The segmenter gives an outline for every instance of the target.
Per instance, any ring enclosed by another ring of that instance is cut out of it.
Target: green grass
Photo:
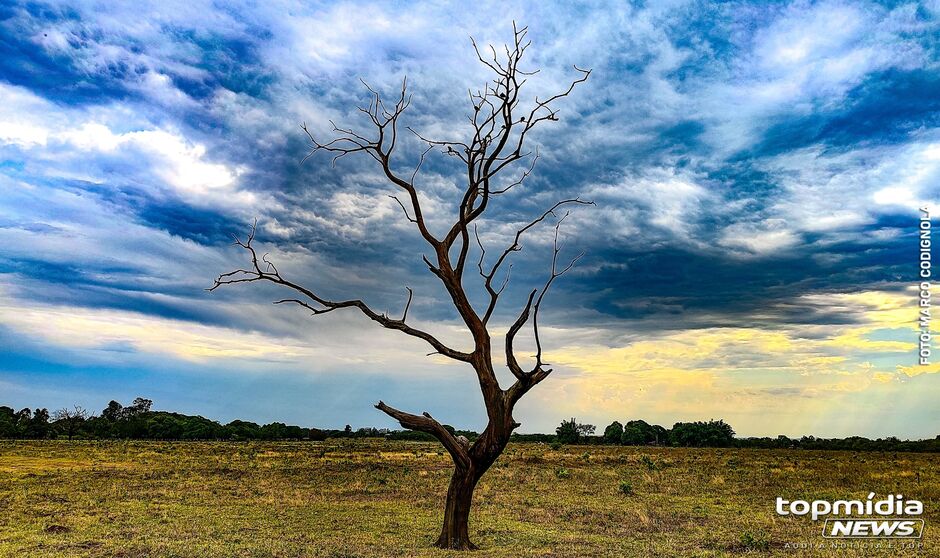
[[[458,556],[429,547],[437,532],[450,469],[449,459],[435,444],[374,441],[332,441],[317,443],[5,442],[0,442],[0,556],[181,557],[357,557]],[[936,455],[807,451],[589,447],[512,444],[477,488],[471,528],[472,539],[482,548],[474,557],[687,556],[940,556],[936,531],[940,498],[940,462]],[[925,502],[925,548],[902,554],[896,549],[792,549],[786,543],[822,544],[821,525],[805,517],[777,517],[773,509],[775,496],[802,499],[865,498],[870,490],[882,495],[892,490]]]

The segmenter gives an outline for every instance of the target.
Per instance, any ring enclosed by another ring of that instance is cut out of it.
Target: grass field
[[[435,444],[374,441],[331,441],[320,443],[0,442],[0,556],[184,557],[385,557],[462,555],[429,547],[438,532],[443,498],[450,472],[450,460]],[[937,455],[808,451],[692,449],[566,446],[558,450],[535,444],[513,444],[477,488],[471,533],[481,549],[472,556],[514,557],[647,556],[940,556],[940,538],[936,533],[940,495],[940,460]],[[804,517],[777,517],[773,510],[775,496],[806,500],[864,498],[871,490],[883,495],[891,490],[924,501],[926,526],[922,549],[850,549],[813,548],[822,543],[821,524]],[[810,544],[810,548],[788,548],[787,543]]]

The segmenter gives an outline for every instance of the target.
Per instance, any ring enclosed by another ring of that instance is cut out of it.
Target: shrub
[[[563,468],[560,468],[555,471],[556,477],[564,479],[570,477],[570,473],[568,469],[561,467]]]
[[[621,494],[626,495],[633,495],[633,489],[632,484],[628,481],[622,480],[619,485],[619,490]]]
[[[754,533],[753,534],[749,531],[745,531],[740,538],[740,545],[743,549],[757,551],[765,551],[769,549],[770,544],[765,534],[760,532]]]

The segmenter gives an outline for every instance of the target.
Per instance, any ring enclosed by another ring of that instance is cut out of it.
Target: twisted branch
[[[425,341],[433,347],[437,353],[462,362],[470,362],[471,354],[450,348],[429,333],[406,324],[405,320],[414,293],[408,288],[409,298],[401,319],[393,319],[383,313],[378,313],[361,300],[355,299],[336,301],[329,300],[304,287],[282,277],[275,266],[266,260],[266,255],[260,260],[266,265],[263,269],[252,243],[255,237],[256,223],[251,228],[246,242],[235,237],[235,244],[249,252],[252,264],[251,269],[238,269],[218,276],[209,291],[213,291],[223,285],[261,281],[267,281],[287,287],[303,295],[306,298],[288,298],[275,301],[274,304],[294,303],[307,309],[314,315],[324,314],[345,308],[354,308],[373,321],[388,329],[396,330]]]
[[[465,469],[470,467],[470,458],[467,446],[462,443],[441,424],[426,412],[421,415],[416,415],[401,411],[387,405],[383,401],[379,401],[374,407],[398,421],[402,427],[431,434],[438,439],[451,455],[456,465]]]
[[[507,391],[507,396],[512,404],[526,392],[550,374],[553,370],[546,367],[547,363],[542,361],[543,352],[538,319],[540,308],[546,294],[555,280],[571,270],[584,254],[583,252],[574,257],[564,268],[558,268],[558,256],[561,250],[558,243],[560,226],[571,212],[566,212],[556,223],[554,228],[553,249],[550,274],[541,290],[533,289],[528,296],[525,306],[519,316],[509,329],[505,341],[505,350],[507,366],[516,378],[516,382]],[[531,314],[533,333],[536,347],[535,362],[532,368],[526,372],[519,364],[513,346],[516,335],[529,320]]]

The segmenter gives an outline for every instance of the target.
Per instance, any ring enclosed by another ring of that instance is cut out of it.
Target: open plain
[[[313,557],[336,558],[457,556],[461,553],[433,549],[452,462],[437,444],[372,440],[329,440],[325,442],[218,443],[184,442],[0,441],[0,557]],[[936,454],[586,446],[561,446],[513,443],[482,481],[475,494],[470,530],[480,557],[785,556],[939,556],[940,461]],[[821,535],[822,524],[805,517],[778,517],[774,512],[774,499],[865,499],[869,493],[900,493],[925,503],[926,530],[921,542],[866,542],[864,547],[833,549]]]

